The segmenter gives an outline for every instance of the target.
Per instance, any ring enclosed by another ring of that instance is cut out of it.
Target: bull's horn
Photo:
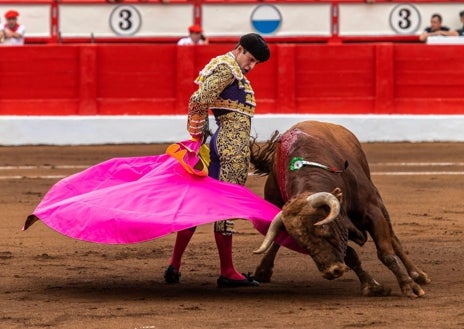
[[[340,204],[337,198],[333,194],[326,192],[321,192],[310,195],[307,199],[309,205],[314,208],[318,208],[322,206],[326,206],[330,207],[330,211],[327,217],[316,223],[313,225],[323,225],[331,222],[337,218],[340,212]]]
[[[280,229],[284,226],[282,220],[282,211],[280,211],[274,218],[271,223],[267,233],[261,245],[257,250],[253,251],[254,254],[261,254],[265,252],[270,247],[278,233]]]

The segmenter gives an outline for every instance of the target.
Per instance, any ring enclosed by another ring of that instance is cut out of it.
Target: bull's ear
[[[339,201],[341,205],[343,202],[343,194],[341,188],[337,187],[330,193],[333,194]]]

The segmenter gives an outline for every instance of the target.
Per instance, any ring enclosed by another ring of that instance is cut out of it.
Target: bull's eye
[[[329,230],[329,226],[326,224],[325,224],[318,226],[318,227],[317,231],[319,235],[324,236],[325,236],[329,235],[330,231]]]

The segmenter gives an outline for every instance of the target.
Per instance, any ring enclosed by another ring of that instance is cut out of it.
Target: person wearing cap
[[[8,45],[24,45],[25,26],[18,23],[17,19],[20,13],[14,10],[10,10],[5,13],[6,23],[2,26],[3,40],[3,44]]]
[[[270,51],[266,42],[259,34],[250,33],[242,36],[234,48],[227,53],[214,58],[204,67],[195,81],[198,87],[189,100],[187,124],[187,130],[193,140],[205,140],[209,131],[208,118],[209,109],[214,116],[218,127],[210,140],[210,164],[208,168],[208,176],[223,181],[244,185],[247,178],[250,160],[250,151],[249,144],[251,129],[251,120],[255,112],[255,96],[250,83],[245,76],[258,64],[267,61],[270,57]],[[218,288],[252,286],[260,285],[251,276],[240,273],[234,267],[232,256],[232,235],[235,231],[233,219],[214,222],[214,235],[220,259],[220,275],[217,281]],[[195,230],[193,228],[177,232],[176,240],[169,266],[164,273],[165,283],[179,283],[180,275],[181,258]]]
[[[184,45],[204,45],[208,44],[208,40],[204,37],[202,28],[198,25],[191,25],[188,30],[189,32],[189,36],[187,37],[181,38],[177,43],[177,45],[183,46]]]

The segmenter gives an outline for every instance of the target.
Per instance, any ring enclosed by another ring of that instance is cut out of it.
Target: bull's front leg
[[[402,267],[399,259],[396,255],[392,254],[383,254],[378,250],[378,257],[395,275],[402,291],[404,295],[412,298],[425,296],[425,292],[408,274]]]
[[[395,276],[399,284],[401,290],[404,295],[410,297],[410,298],[421,297],[425,295],[425,291],[411,278],[398,257],[395,253],[394,242],[394,235],[389,223],[378,208],[371,209],[371,213],[369,217],[371,226],[368,230],[376,245],[378,257],[385,266],[389,268]]]
[[[410,276],[416,283],[421,284],[427,284],[431,282],[431,280],[429,276],[412,262],[403,249],[402,245],[400,241],[393,231],[391,224],[390,216],[387,210],[379,193],[377,191],[378,201],[381,211],[389,226],[392,238],[392,243],[395,253],[400,259],[404,265]]]
[[[355,272],[359,279],[361,284],[361,291],[363,296],[373,297],[374,296],[387,296],[391,294],[391,289],[384,286],[378,282],[367,272],[362,268],[361,262],[357,253],[352,247],[348,246],[347,248],[346,255],[344,260],[346,265],[352,269]]]
[[[407,255],[402,246],[401,243],[393,232],[393,240],[392,238],[393,247],[397,256],[399,257],[406,268],[409,274],[414,281],[419,284],[427,284],[431,282],[430,277],[423,271],[414,264]]]
[[[259,282],[270,282],[273,272],[275,258],[280,247],[280,245],[274,242],[273,242],[271,246],[262,259],[260,263],[257,267],[254,275],[255,279]]]

